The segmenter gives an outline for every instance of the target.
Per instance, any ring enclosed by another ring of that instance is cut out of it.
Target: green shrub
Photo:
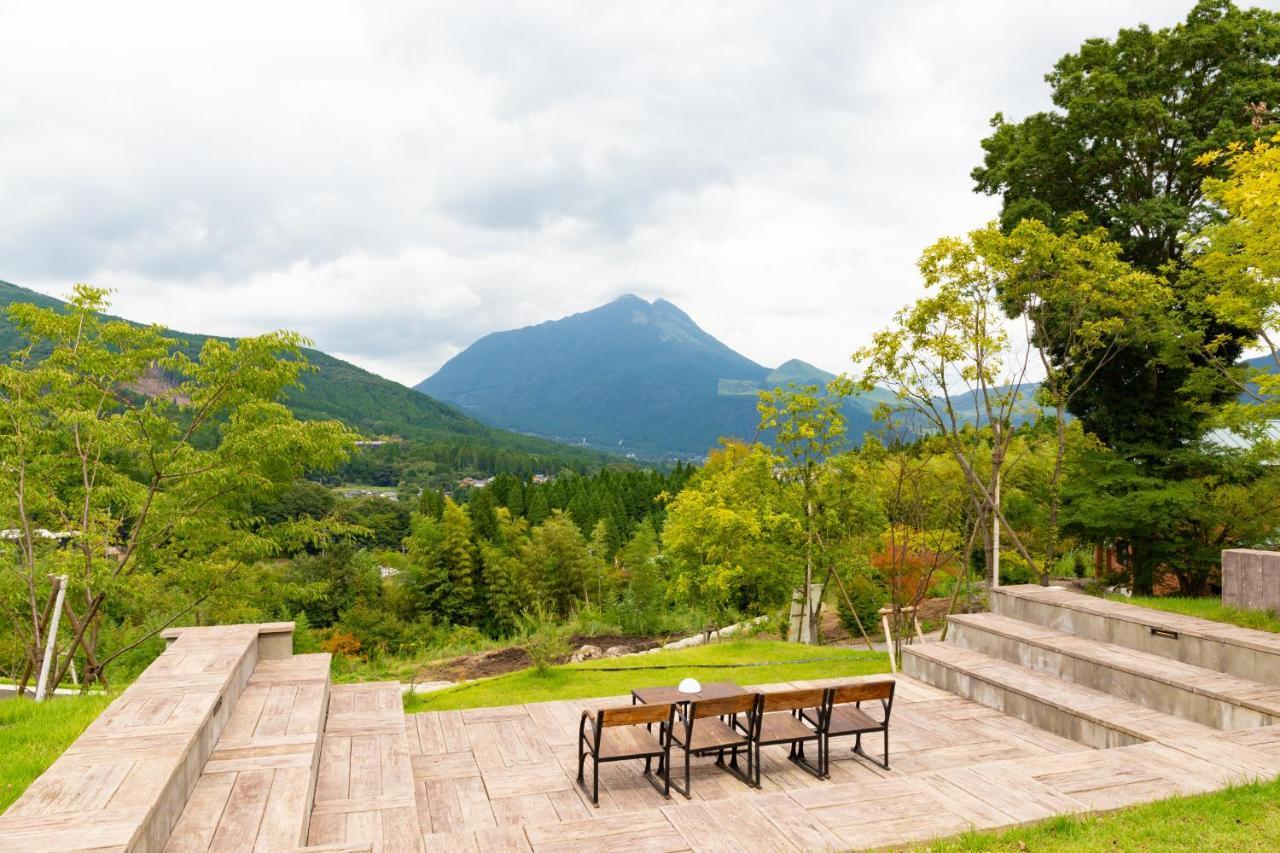
[[[538,673],[544,673],[562,658],[569,654],[569,644],[562,634],[552,626],[546,625],[529,636],[525,646],[535,669]]]
[[[472,626],[456,626],[450,631],[445,645],[451,649],[466,650],[475,650],[488,645],[488,640],[480,630]]]
[[[861,637],[858,627],[858,619],[869,636],[873,635],[879,622],[878,612],[889,601],[889,592],[877,573],[870,572],[858,572],[843,580],[854,609],[851,611],[844,595],[837,590],[837,608],[843,627],[854,637]],[[856,611],[857,621],[853,616]]]
[[[956,576],[951,574],[942,574],[938,580],[930,587],[930,597],[941,598],[948,598],[953,595],[956,589],[958,580]]]
[[[521,618],[521,628],[525,638],[524,647],[538,673],[544,673],[562,658],[568,655],[570,651],[564,626],[548,616],[546,611],[540,606],[535,606],[534,611],[525,613]]]
[[[293,636],[293,653],[298,654],[316,653],[321,651],[321,642],[320,638],[310,624],[306,613],[303,609],[297,613],[294,619],[295,626]]]
[[[336,627],[342,631],[353,635],[359,642],[362,654],[368,658],[378,654],[399,654],[412,643],[412,637],[407,625],[394,615],[361,602],[343,612]]]
[[[1002,550],[1000,554],[1000,584],[1005,585],[1012,585],[1032,583],[1038,579],[1035,571],[1020,555]]]

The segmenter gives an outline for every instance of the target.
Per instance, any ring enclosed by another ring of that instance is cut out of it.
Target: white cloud
[[[972,194],[969,176],[994,111],[1016,116],[1048,106],[1043,73],[1084,39],[1144,21],[1160,27],[1184,17],[1191,2],[965,3],[746,2],[329,4],[63,4],[0,2],[0,277],[58,295],[79,279],[115,288],[118,313],[191,331],[242,334],[287,326],[309,335],[322,348],[398,380],[413,384],[481,334],[580,311],[627,291],[667,297],[731,346],[766,364],[798,356],[833,370],[918,289],[913,260],[934,237],[976,227],[995,212],[995,201]]]

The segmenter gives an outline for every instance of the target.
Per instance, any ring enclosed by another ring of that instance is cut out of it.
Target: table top
[[[644,704],[682,703],[744,695],[748,692],[735,683],[730,681],[703,683],[699,692],[693,693],[681,693],[677,687],[660,687],[638,688],[632,690],[633,700]]]

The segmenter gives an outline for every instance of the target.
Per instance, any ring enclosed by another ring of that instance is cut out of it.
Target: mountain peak
[[[515,429],[574,443],[634,451],[644,456],[702,456],[723,435],[750,439],[755,432],[755,406],[720,400],[717,389],[722,378],[759,383],[769,370],[734,351],[701,328],[679,308],[665,299],[647,300],[628,292],[597,308],[528,327],[488,334],[449,361],[435,374],[417,386],[419,390],[454,403],[492,424],[513,424]]]
[[[639,304],[647,307],[650,303],[641,297],[633,293],[625,293],[618,296],[607,304],[624,305]]]
[[[453,403],[489,423],[544,437],[652,458],[700,458],[724,436],[750,441],[758,436],[757,391],[790,381],[822,385],[834,376],[796,359],[772,371],[729,348],[703,329],[681,309],[662,297],[650,302],[630,292],[594,309],[520,329],[492,333],[475,342],[417,387],[428,394]],[[866,413],[849,411],[854,435],[871,424]]]

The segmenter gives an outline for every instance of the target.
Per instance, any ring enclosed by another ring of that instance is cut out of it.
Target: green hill
[[[549,440],[518,434],[484,424],[454,407],[317,350],[306,349],[306,358],[318,369],[302,377],[303,388],[291,393],[287,402],[299,417],[310,419],[338,419],[369,436],[396,436],[420,445],[414,455],[435,462],[444,468],[488,473],[554,471],[564,467],[579,470],[597,468],[611,460],[606,454],[588,449],[569,447]],[[63,305],[61,301],[0,280],[0,352],[8,354],[24,343],[3,309],[13,302],[28,302],[54,308]],[[187,353],[196,353],[210,336],[169,331]]]

